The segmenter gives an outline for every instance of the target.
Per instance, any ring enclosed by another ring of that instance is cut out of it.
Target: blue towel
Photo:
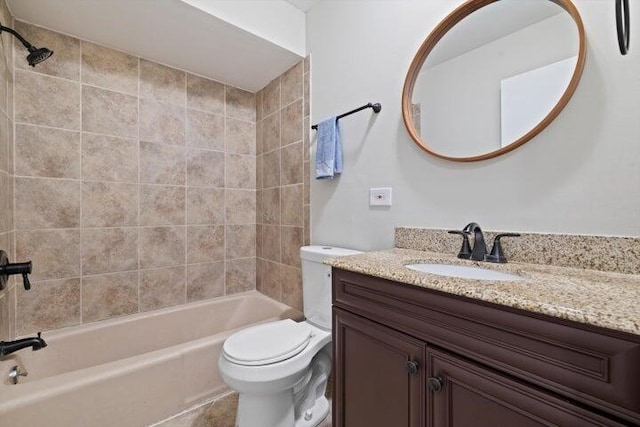
[[[332,117],[319,123],[317,130],[316,172],[316,179],[333,179],[335,175],[342,173],[343,168],[342,155],[342,149],[339,132],[338,121],[336,117]]]

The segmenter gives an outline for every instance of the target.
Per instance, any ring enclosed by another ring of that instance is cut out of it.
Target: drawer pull
[[[409,375],[414,375],[418,372],[419,368],[419,366],[417,362],[413,361],[408,361],[406,365],[406,370]]]
[[[441,378],[437,377],[432,377],[427,379],[427,386],[430,391],[435,393],[441,391],[443,387],[443,381]]]

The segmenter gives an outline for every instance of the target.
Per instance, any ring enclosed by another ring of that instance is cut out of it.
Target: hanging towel
[[[336,117],[332,117],[319,123],[317,129],[316,171],[316,179],[333,179],[335,175],[342,173],[343,166],[342,157],[342,149],[339,132],[338,121]]]

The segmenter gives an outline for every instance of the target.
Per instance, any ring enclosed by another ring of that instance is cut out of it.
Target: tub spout
[[[47,343],[41,337],[41,333],[39,332],[37,337],[30,337],[17,340],[13,341],[4,341],[0,342],[0,358],[1,358],[14,352],[27,347],[32,347],[33,351],[39,350],[47,346]]]

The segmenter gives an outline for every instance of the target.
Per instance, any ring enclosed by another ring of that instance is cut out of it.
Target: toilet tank
[[[304,313],[307,321],[319,327],[326,329],[331,329],[331,298],[332,290],[331,267],[323,264],[324,260],[335,257],[358,254],[363,252],[349,249],[327,246],[305,246],[300,249],[300,254],[302,266],[303,299]]]

